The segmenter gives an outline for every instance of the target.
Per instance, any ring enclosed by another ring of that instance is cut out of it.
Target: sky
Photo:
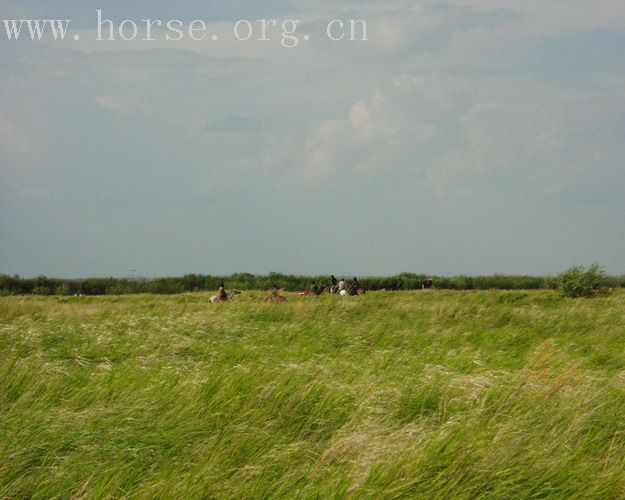
[[[0,0],[0,19],[72,19],[71,29],[81,40],[9,41],[0,25],[0,273],[58,277],[119,276],[174,276],[192,273],[225,275],[233,272],[355,275],[366,276],[413,272],[436,275],[475,274],[556,274],[575,264],[600,263],[610,274],[625,274],[625,11],[620,0],[318,1],[183,1],[59,0]],[[97,8],[111,21],[154,19],[204,20],[218,39],[166,41],[159,31],[155,41],[96,41]],[[267,42],[234,40],[231,32],[237,19],[301,20],[297,36],[311,35],[294,48],[282,48],[278,32]],[[366,19],[369,41],[330,41],[324,33],[329,20]]]

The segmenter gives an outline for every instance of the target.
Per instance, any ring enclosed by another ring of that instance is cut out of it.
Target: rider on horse
[[[228,300],[228,296],[225,288],[224,283],[221,283],[219,287],[218,294],[218,301],[226,301]]]
[[[359,285],[359,283],[356,277],[354,277],[353,280],[350,285],[349,294],[352,295],[358,295]]]

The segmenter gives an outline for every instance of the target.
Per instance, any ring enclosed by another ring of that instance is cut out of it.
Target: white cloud
[[[306,136],[301,139],[302,146],[294,148],[297,153],[297,161],[291,163],[299,166],[287,174],[304,180],[347,179],[356,175],[381,175],[390,171],[406,171],[418,175],[427,166],[423,159],[431,154],[427,150],[434,144],[440,141],[445,132],[445,124],[450,119],[457,104],[454,100],[457,96],[450,78],[439,74],[427,75],[414,75],[400,74],[376,90],[368,99],[354,102],[345,117],[327,120],[318,125]],[[441,88],[442,84],[447,86],[447,96]]]
[[[17,131],[15,127],[8,119],[8,118],[0,114],[0,156],[11,154],[23,154],[29,152],[31,149],[29,142],[24,135]]]
[[[597,0],[590,2],[583,0],[525,0],[521,2],[513,0],[450,0],[450,3],[461,5],[471,5],[480,9],[488,9],[509,8],[524,14],[524,23],[513,28],[517,30],[521,29],[525,35],[544,36],[554,37],[573,31],[612,27],[622,28],[625,18],[625,10],[620,0]]]
[[[95,96],[95,101],[101,108],[121,114],[126,115],[138,115],[147,118],[152,116],[157,113],[159,107],[156,103],[150,102],[143,96],[134,94],[99,95]]]

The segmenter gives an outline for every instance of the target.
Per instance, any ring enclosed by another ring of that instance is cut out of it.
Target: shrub
[[[565,296],[571,298],[585,297],[587,298],[596,296],[607,292],[607,278],[602,268],[598,264],[594,264],[587,268],[583,266],[574,266],[559,276],[559,285],[560,289]]]

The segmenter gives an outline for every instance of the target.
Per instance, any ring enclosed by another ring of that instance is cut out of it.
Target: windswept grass
[[[232,304],[208,305],[206,295],[99,297],[0,297],[0,498],[130,497],[135,498],[346,498],[516,498],[539,497],[624,498],[625,490],[625,292],[593,300],[565,300],[554,292],[429,292],[373,293],[360,297],[289,298],[287,304],[264,304],[261,294],[248,293]]]

